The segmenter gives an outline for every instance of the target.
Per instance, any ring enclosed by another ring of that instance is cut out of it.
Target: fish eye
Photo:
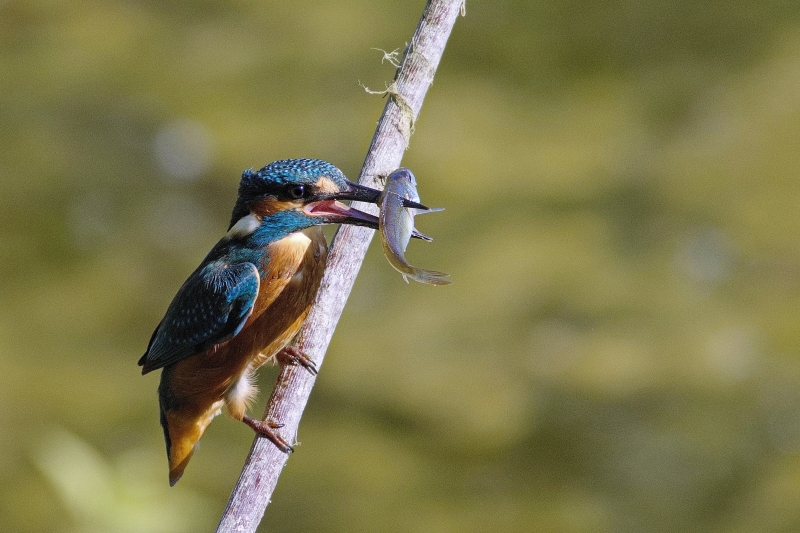
[[[305,187],[302,185],[290,185],[287,189],[287,193],[290,198],[294,199],[298,199],[302,198],[305,194]]]

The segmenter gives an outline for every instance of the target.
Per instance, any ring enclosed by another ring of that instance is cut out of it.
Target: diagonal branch
[[[359,176],[359,183],[379,188],[379,176],[387,175],[399,167],[425,96],[432,82],[448,38],[464,0],[429,0],[394,79],[386,91],[389,97]],[[340,228],[333,239],[324,276],[315,303],[294,344],[320,366],[373,235],[373,230],[349,225]],[[255,532],[288,457],[266,438],[256,437],[239,479],[221,519],[217,532]],[[316,377],[297,365],[287,365],[282,368],[266,408],[265,418],[284,424],[280,434],[289,442],[295,442],[299,423]],[[375,205],[358,203],[353,205],[358,209],[375,212]]]

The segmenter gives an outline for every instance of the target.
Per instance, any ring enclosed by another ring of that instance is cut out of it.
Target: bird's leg
[[[318,371],[314,362],[304,353],[298,349],[292,346],[286,346],[276,354],[276,361],[282,366],[291,364],[300,365],[313,375],[317,375]]]
[[[293,447],[274,430],[283,427],[283,424],[267,421],[258,420],[246,414],[245,414],[241,420],[256,432],[263,435],[267,438],[281,451],[285,453],[290,453],[294,451]]]

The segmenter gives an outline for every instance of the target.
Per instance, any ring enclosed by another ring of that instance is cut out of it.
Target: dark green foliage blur
[[[459,18],[403,163],[416,173],[423,202],[447,209],[417,222],[436,242],[410,244],[407,257],[416,265],[451,272],[451,287],[406,285],[373,244],[332,344],[301,426],[297,450],[284,472],[260,530],[288,532],[787,532],[800,530],[800,3],[778,0],[627,1],[467,1],[465,18]],[[420,17],[423,1],[81,0],[0,0],[0,532],[192,532],[213,530],[253,439],[251,430],[222,416],[212,424],[179,485],[170,489],[156,399],[157,375],[140,376],[136,362],[175,291],[226,228],[241,170],[288,157],[323,157],[355,178],[385,100],[360,88],[383,89],[395,71],[378,50],[402,49]],[[259,415],[276,370],[262,370]]]

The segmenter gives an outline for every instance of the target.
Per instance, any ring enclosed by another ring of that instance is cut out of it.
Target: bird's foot
[[[267,421],[259,420],[245,414],[241,420],[256,432],[263,435],[267,438],[281,451],[288,454],[294,451],[293,447],[274,430],[283,427],[283,424]]]
[[[276,359],[281,366],[290,365],[288,364],[300,365],[313,375],[317,375],[318,370],[314,362],[304,353],[298,349],[292,346],[287,346],[276,354]]]

